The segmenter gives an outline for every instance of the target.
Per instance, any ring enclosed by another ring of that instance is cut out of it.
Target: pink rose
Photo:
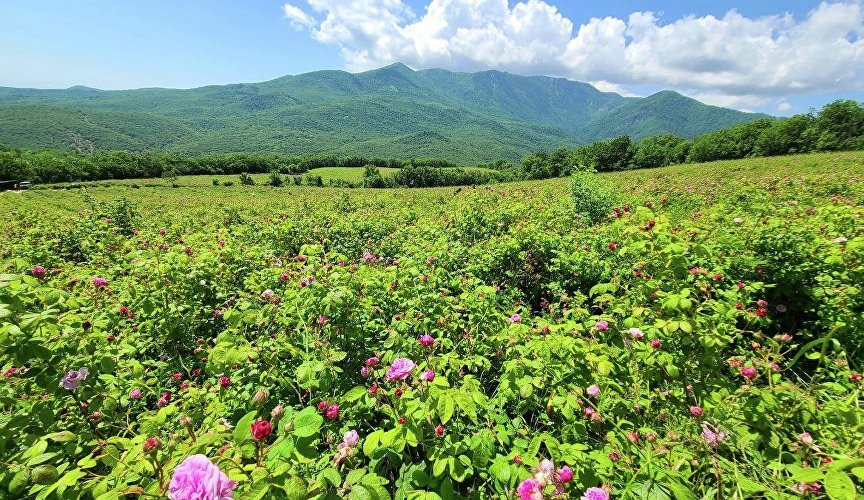
[[[387,381],[403,380],[408,377],[416,366],[414,362],[409,359],[403,358],[396,358],[386,374]]]
[[[195,498],[201,499],[224,500],[233,499],[232,491],[237,483],[231,480],[214,464],[205,455],[197,454],[187,458],[175,468],[174,473],[169,485],[169,500],[185,500]]]

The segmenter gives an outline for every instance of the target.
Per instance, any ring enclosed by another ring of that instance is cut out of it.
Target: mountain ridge
[[[495,70],[467,73],[436,69],[415,70],[398,63],[361,73],[327,70],[284,76],[263,82],[205,86],[188,89],[147,88],[124,90],[102,90],[78,85],[65,89],[32,89],[0,87],[0,143],[17,147],[66,149],[84,140],[96,149],[121,149],[202,154],[232,152],[275,152],[289,154],[325,154],[400,157],[435,156],[465,163],[517,158],[538,150],[579,145],[618,135],[629,135],[635,139],[664,132],[690,137],[764,116],[708,105],[668,90],[642,98],[625,96],[596,89],[587,83],[549,76],[523,76]]]

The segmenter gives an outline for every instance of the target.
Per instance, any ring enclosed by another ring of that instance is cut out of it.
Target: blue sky
[[[87,1],[3,0],[0,5],[0,86],[62,88],[80,84],[109,90],[157,86],[186,88],[210,84],[263,81],[283,75],[323,69],[365,70],[399,60],[414,68],[435,67],[469,71],[493,68],[523,74],[547,74],[595,83],[601,89],[642,96],[667,87],[714,104],[779,114],[802,112],[842,96],[864,101],[864,24],[861,0],[819,1],[625,1],[525,0],[521,3],[502,0],[313,0],[271,1]]]

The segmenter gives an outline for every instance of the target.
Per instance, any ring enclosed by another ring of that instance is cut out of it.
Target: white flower
[[[847,238],[841,236],[835,239],[834,242],[840,244],[844,243],[848,241]]]
[[[743,219],[739,217],[737,217],[733,219],[733,222],[738,225],[742,224],[743,223]]]

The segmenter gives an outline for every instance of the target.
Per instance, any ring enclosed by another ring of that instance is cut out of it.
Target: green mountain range
[[[199,87],[187,90],[159,88],[107,91],[78,86],[60,90],[0,88],[0,143],[17,147],[101,150],[171,151],[194,154],[233,152],[276,152],[288,154],[326,154],[386,157],[438,157],[466,163],[518,157],[538,150],[573,146],[623,134],[637,138],[664,133],[688,137],[765,116],[710,106],[668,90],[641,99],[600,91],[588,84],[559,78],[519,76],[498,71],[462,73],[436,69],[415,71],[399,63],[357,74],[340,71],[319,71],[257,83]]]

